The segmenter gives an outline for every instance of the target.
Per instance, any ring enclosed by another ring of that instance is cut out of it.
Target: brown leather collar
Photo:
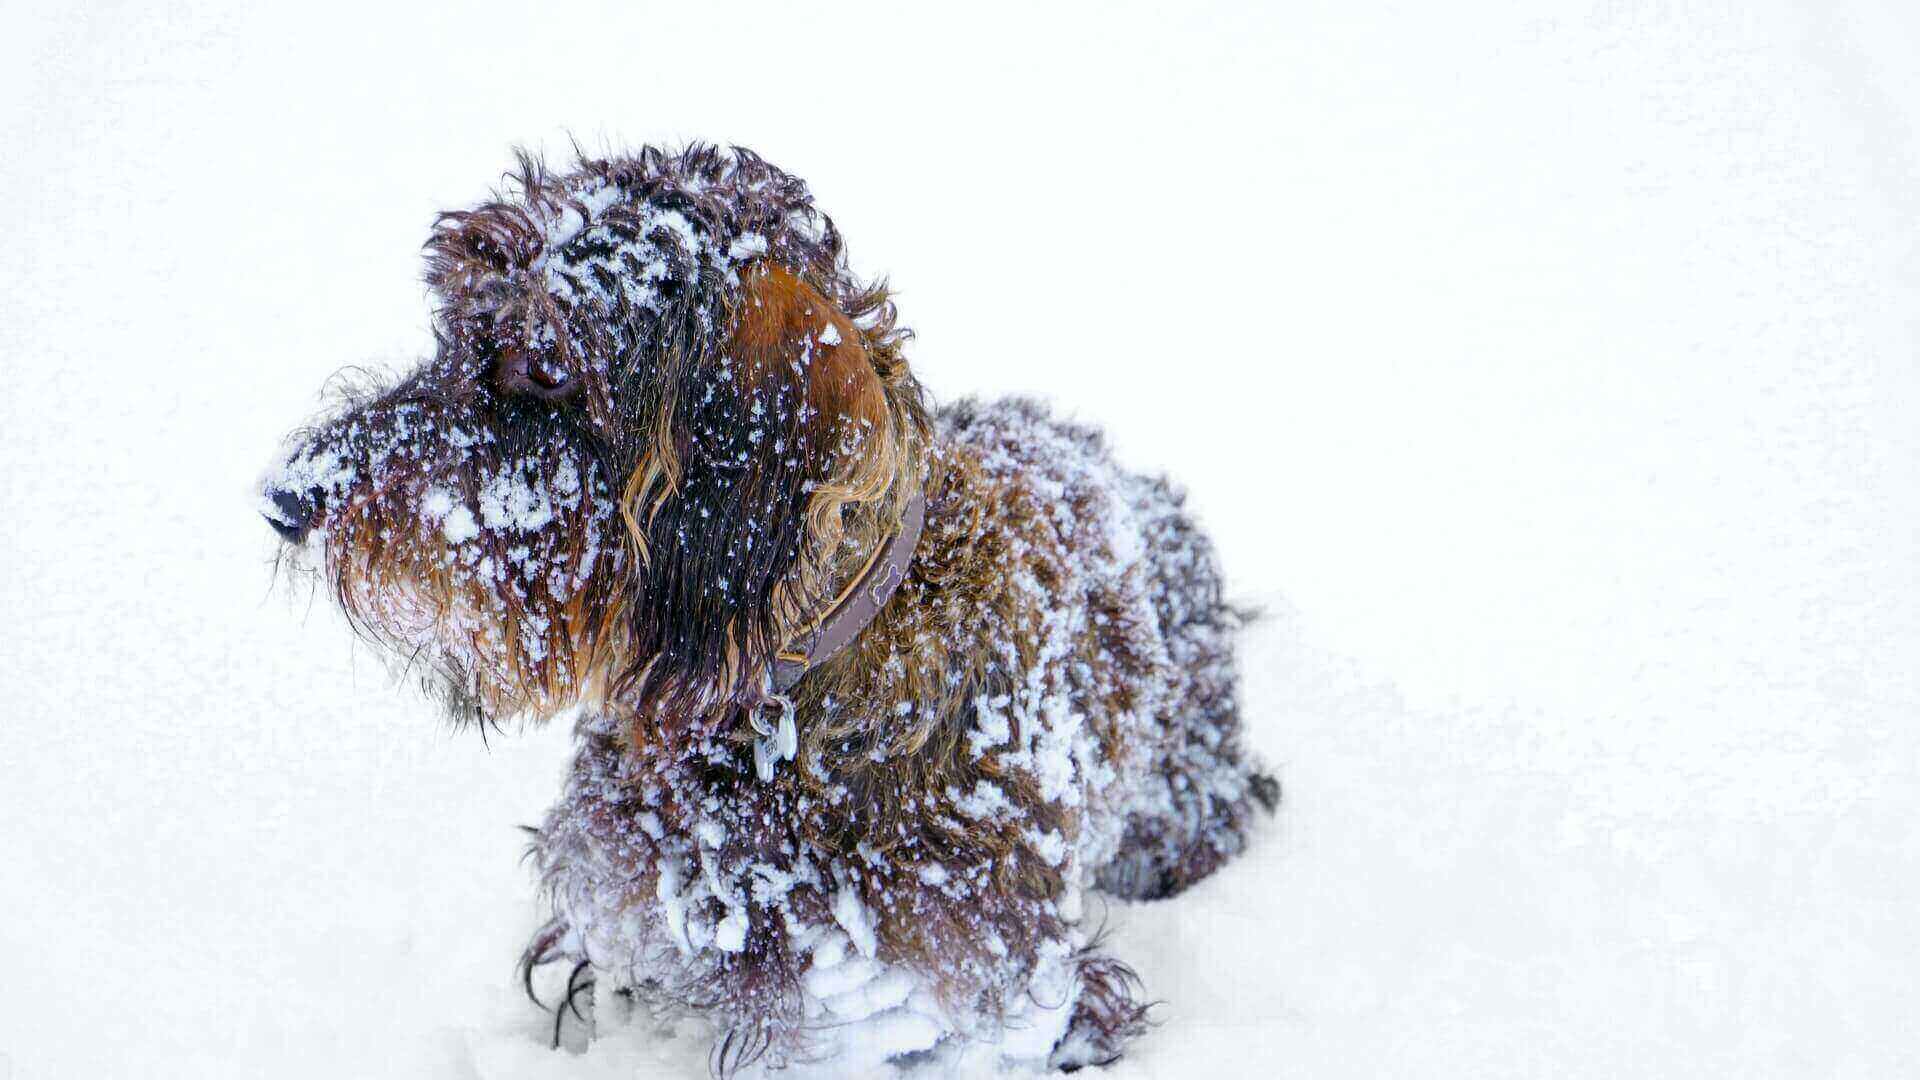
[[[804,675],[841,651],[876,617],[903,581],[924,524],[925,494],[916,490],[905,507],[899,530],[871,556],[869,562],[824,612],[777,653],[770,676],[774,694],[784,694]]]

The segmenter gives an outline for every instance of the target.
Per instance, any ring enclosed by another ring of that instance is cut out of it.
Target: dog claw
[[[587,993],[591,1002],[596,980],[587,961],[580,961],[570,973],[564,998],[554,1006],[554,1020],[552,1032],[551,1048],[557,1050],[561,1047],[564,1021],[568,1012],[572,1012],[578,1022],[589,1026],[589,1035],[591,1039],[591,1021],[580,1008],[578,998],[581,993]]]

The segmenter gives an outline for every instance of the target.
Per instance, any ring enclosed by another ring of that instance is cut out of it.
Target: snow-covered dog
[[[855,1068],[882,1061],[1075,1066],[1110,1061],[1145,1023],[1132,974],[1097,948],[1084,901],[1089,889],[1142,899],[1176,894],[1243,849],[1253,804],[1274,805],[1278,789],[1242,755],[1231,640],[1239,620],[1223,603],[1211,548],[1166,484],[1117,469],[1096,432],[1056,420],[1032,402],[962,403],[933,412],[907,365],[888,292],[849,273],[838,233],[800,182],[745,151],[697,147],[579,163],[562,176],[527,158],[497,201],[440,217],[427,246],[438,351],[414,372],[304,432],[265,486],[267,517],[288,541],[316,554],[344,610],[365,633],[431,671],[459,718],[576,717],[579,756],[532,849],[554,909],[525,963],[570,962],[602,989],[713,1022],[715,1068]]]

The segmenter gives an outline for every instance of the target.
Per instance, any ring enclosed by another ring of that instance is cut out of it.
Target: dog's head
[[[266,517],[288,542],[316,553],[342,606],[365,633],[431,665],[457,700],[491,719],[615,697],[681,719],[715,715],[755,694],[773,653],[815,613],[845,569],[893,530],[921,472],[927,419],[886,291],[851,276],[833,223],[814,207],[805,185],[746,151],[698,147],[580,163],[563,176],[526,157],[493,202],[440,217],[426,246],[438,350],[394,385],[362,394],[300,436],[264,486]]]

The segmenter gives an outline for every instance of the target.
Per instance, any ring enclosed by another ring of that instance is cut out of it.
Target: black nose
[[[282,491],[269,491],[266,496],[271,509],[263,512],[263,516],[283,540],[291,544],[298,544],[303,541],[310,530],[315,511],[313,502],[294,493]]]

